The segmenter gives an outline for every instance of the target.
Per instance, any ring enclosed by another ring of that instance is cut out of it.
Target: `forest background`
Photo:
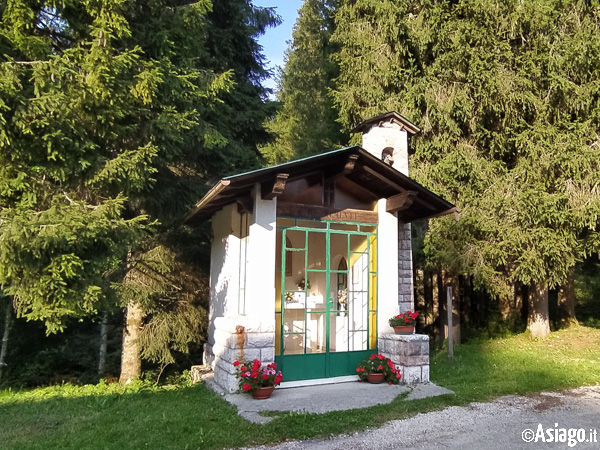
[[[154,378],[200,363],[205,336],[210,232],[208,226],[193,229],[180,225],[186,212],[220,177],[361,142],[349,132],[356,124],[379,113],[396,110],[422,129],[411,142],[411,177],[458,206],[461,215],[412,224],[417,308],[422,312],[419,328],[440,342],[444,339],[445,286],[454,286],[454,310],[463,338],[527,330],[535,337],[546,337],[551,330],[580,321],[595,327],[600,324],[600,143],[600,2],[592,0],[474,1],[305,0],[297,20],[274,102],[263,84],[268,74],[257,38],[280,20],[273,9],[256,7],[248,0],[56,1],[0,0],[0,283],[3,289],[0,381],[8,385],[38,385],[67,381],[90,382],[111,374],[125,382],[139,376]]]

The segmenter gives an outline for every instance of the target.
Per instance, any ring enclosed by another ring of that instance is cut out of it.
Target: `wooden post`
[[[452,321],[453,317],[452,298],[452,286],[447,286],[447,312],[448,334],[448,351],[450,363],[453,364],[453,325]]]

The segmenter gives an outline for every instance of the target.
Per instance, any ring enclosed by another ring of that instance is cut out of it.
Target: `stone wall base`
[[[275,336],[274,326],[270,323],[266,324],[259,320],[247,317],[237,318],[216,318],[215,323],[215,332],[205,347],[204,356],[204,363],[211,366],[213,370],[215,383],[229,393],[237,392],[239,388],[236,376],[236,369],[233,365],[233,361],[250,361],[257,359],[266,364],[274,362]]]
[[[404,335],[398,335],[390,333],[385,333],[380,335],[378,340],[379,348],[379,352],[393,361],[402,374],[402,383],[407,384],[426,383],[430,381],[429,376],[429,336],[420,334]]]

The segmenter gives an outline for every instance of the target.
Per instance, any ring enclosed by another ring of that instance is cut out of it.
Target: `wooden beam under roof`
[[[378,216],[377,212],[373,211],[350,209],[339,209],[328,207],[319,206],[285,202],[277,202],[277,216],[283,216],[298,217],[312,219],[358,222],[376,224],[378,223]]]
[[[406,189],[388,179],[388,178],[369,167],[364,165],[363,170],[364,170],[368,173],[381,181],[382,181],[395,189],[401,192],[401,193],[406,192]]]
[[[271,200],[276,197],[282,194],[285,188],[288,177],[289,179],[289,174],[285,173],[278,173],[274,180],[268,182],[262,183],[261,188],[261,198],[267,200]]]
[[[339,178],[349,175],[354,169],[359,156],[358,154],[350,154],[346,160],[345,164],[341,170],[337,170],[336,172],[329,175],[325,176],[325,182],[332,182]]]
[[[416,191],[407,191],[400,194],[395,195],[391,197],[387,198],[386,205],[386,211],[390,213],[394,213],[408,209],[412,205],[413,201],[418,194]]]

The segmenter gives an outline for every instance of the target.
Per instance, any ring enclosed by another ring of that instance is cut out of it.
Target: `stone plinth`
[[[236,370],[233,365],[233,361],[250,361],[257,359],[266,364],[274,362],[275,332],[272,323],[263,323],[259,320],[246,317],[236,318],[216,318],[215,323],[215,331],[212,337],[205,346],[205,352],[204,356],[205,364],[209,364],[213,369],[215,382],[229,394],[239,390],[238,381],[236,377]]]
[[[379,352],[393,361],[402,374],[402,383],[407,384],[425,383],[429,382],[429,336],[420,334],[404,335],[398,335],[390,333],[386,333],[379,336],[378,342],[379,346]]]

